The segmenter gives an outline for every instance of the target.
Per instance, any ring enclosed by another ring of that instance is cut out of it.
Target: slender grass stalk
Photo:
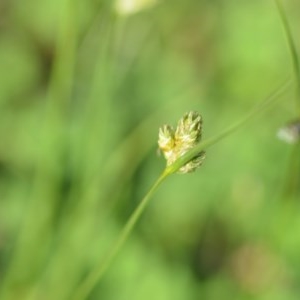
[[[296,84],[296,93],[295,93],[297,112],[298,110],[298,116],[300,116],[300,68],[299,61],[295,44],[291,30],[287,17],[281,2],[280,0],[274,0],[278,11],[279,13],[286,37],[288,45],[289,50],[291,55],[293,72]]]
[[[297,200],[299,199],[299,195],[300,189],[299,190],[300,175],[299,171],[300,161],[299,154],[300,148],[300,144],[298,143],[293,146],[290,151],[290,156],[289,156],[287,169],[285,172],[285,174],[282,195],[280,195],[282,198],[290,200]]]
[[[204,140],[184,155],[180,157],[171,165],[166,170],[169,174],[173,173],[177,171],[184,165],[192,159],[199,153],[204,150],[218,142],[232,133],[238,129],[253,117],[259,113],[266,109],[281,95],[285,92],[290,83],[287,81],[282,85],[270,94],[264,101],[260,103],[256,106],[247,114],[241,119],[220,133],[215,136],[208,139]]]
[[[282,95],[289,85],[287,81],[272,93],[262,102],[255,107],[243,118],[217,135],[200,143],[181,157],[178,158],[174,163],[167,167],[165,169],[151,188],[136,208],[123,228],[120,234],[108,255],[104,263],[97,266],[95,268],[75,291],[72,300],[83,300],[88,297],[96,285],[102,278],[128,238],[134,227],[144,210],[152,196],[162,182],[170,175],[176,172],[194,158],[197,154],[226,137],[241,127],[245,123],[253,117],[267,108],[277,99]]]
[[[111,250],[109,254],[104,263],[100,265],[92,272],[78,289],[75,294],[74,300],[86,299],[86,298],[90,293],[94,287],[101,279],[111,264],[111,263],[120,250],[130,234],[136,223],[137,222],[152,196],[157,189],[160,184],[164,181],[169,174],[165,170],[157,180],[148,192],[134,211],[128,220]]]
[[[297,117],[300,118],[300,68],[298,55],[291,29],[283,6],[280,0],[274,0],[277,7],[278,12],[280,16],[286,37],[291,57],[292,62],[292,66],[295,83],[295,96],[297,112]],[[300,176],[299,169],[300,165],[299,164],[300,160],[298,159],[299,155],[299,141],[295,144],[290,156],[289,161],[288,171],[286,173],[286,177],[282,195],[283,199],[290,199],[292,198],[296,199],[300,188],[297,188],[298,180]]]

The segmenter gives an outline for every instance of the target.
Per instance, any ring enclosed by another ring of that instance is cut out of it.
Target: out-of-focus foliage
[[[120,1],[90,0],[83,1],[57,0],[1,0],[0,8],[0,300],[34,299],[55,300],[72,299],[74,290],[91,270],[101,262],[132,211],[164,167],[164,158],[156,156],[158,128],[165,123],[174,123],[186,111],[199,111],[203,118],[203,138],[210,137],[237,120],[291,74],[291,60],[276,8],[272,1],[204,0],[126,1],[130,11],[120,11]],[[94,290],[89,299],[121,300],[254,299],[291,300],[300,298],[300,276],[299,145],[290,146],[275,138],[278,128],[297,117],[292,87],[290,91],[268,110],[239,131],[208,150],[203,166],[196,172],[184,175],[173,175],[161,186],[130,239],[104,278]],[[300,3],[295,0],[285,0],[284,4],[296,43],[299,47]]]

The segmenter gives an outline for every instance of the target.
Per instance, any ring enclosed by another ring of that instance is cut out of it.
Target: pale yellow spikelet
[[[187,151],[191,149],[197,145],[201,139],[202,131],[202,119],[199,113],[192,111],[185,114],[179,121],[175,133],[173,128],[169,125],[165,125],[159,129],[159,133],[158,144],[160,149],[164,155],[167,162],[167,166],[171,165],[174,162],[180,157],[184,155]],[[178,173],[187,173],[195,171],[202,163],[205,157],[205,152],[202,151],[188,163],[179,169]]]

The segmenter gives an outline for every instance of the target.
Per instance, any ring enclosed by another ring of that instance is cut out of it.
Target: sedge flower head
[[[200,142],[202,134],[202,118],[200,114],[194,111],[185,114],[179,121],[177,126],[175,130],[171,126],[167,125],[162,126],[159,131],[158,145],[166,160],[168,166],[175,162],[178,158],[182,156],[197,145]],[[197,155],[189,162],[179,169],[178,173],[189,173],[195,171],[199,167],[200,167],[205,157],[205,152],[203,151]]]

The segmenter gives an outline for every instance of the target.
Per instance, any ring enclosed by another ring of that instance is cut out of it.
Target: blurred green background
[[[133,1],[77,0],[0,0],[0,299],[22,299],[49,300],[72,299],[76,287],[102,261],[131,213],[164,168],[165,160],[157,155],[158,128],[165,123],[174,125],[185,112],[195,110],[200,112],[204,120],[203,131],[204,138],[215,135],[244,115],[291,75],[291,59],[276,7],[272,1],[204,0],[137,0]],[[277,129],[290,120],[297,118],[292,87],[280,100],[237,132],[207,150],[207,157],[202,167],[194,174],[172,175],[158,190],[127,243],[103,279],[92,292],[89,299],[118,300],[147,300],[292,299],[300,299],[300,267],[299,146],[287,145],[276,138]],[[296,43],[299,47],[300,5],[298,0],[286,0],[284,4]]]

